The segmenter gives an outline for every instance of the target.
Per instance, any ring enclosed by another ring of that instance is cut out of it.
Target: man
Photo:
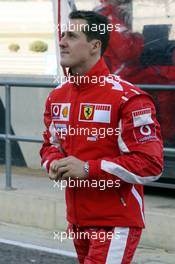
[[[50,179],[58,181],[65,180],[69,183],[71,178],[74,182],[74,188],[68,184],[66,191],[67,219],[76,236],[74,242],[80,263],[89,264],[95,263],[102,264],[123,263],[121,264],[131,263],[134,253],[139,241],[144,224],[143,201],[143,189],[142,184],[158,179],[162,171],[162,145],[159,125],[156,119],[154,104],[150,96],[138,88],[116,76],[111,76],[102,56],[108,44],[109,36],[109,27],[107,18],[94,12],[88,11],[75,11],[69,14],[70,21],[69,27],[62,35],[60,43],[61,65],[70,69],[71,78],[50,93],[46,102],[44,117],[46,128],[44,135],[44,143],[40,152],[43,166],[47,169]],[[105,31],[101,34],[102,24]],[[101,188],[101,183],[105,184],[105,188]],[[85,235],[80,237],[80,233]]]

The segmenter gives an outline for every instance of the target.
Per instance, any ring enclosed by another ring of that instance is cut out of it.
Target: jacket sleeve
[[[65,156],[60,144],[59,140],[57,136],[57,133],[54,126],[51,115],[51,103],[50,94],[46,101],[44,116],[44,118],[45,130],[43,134],[44,142],[41,148],[40,152],[41,160],[41,164],[43,168],[44,168],[49,172],[50,163],[54,160],[59,160],[59,159],[64,157]]]
[[[124,106],[121,111],[120,120],[119,122],[120,134],[118,138],[118,145],[121,152],[121,155],[114,158],[106,157],[99,160],[89,160],[89,179],[103,179],[107,180],[110,179],[114,180],[119,179],[121,183],[127,182],[133,184],[145,184],[158,179],[162,173],[163,165],[163,146],[160,131],[160,126],[156,119],[156,113],[154,104],[149,96],[141,94],[130,99]]]

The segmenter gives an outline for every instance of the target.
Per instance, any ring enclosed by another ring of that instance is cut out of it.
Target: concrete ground
[[[36,173],[24,171],[17,170],[13,172],[13,179],[12,183],[15,189],[11,191],[4,190],[5,179],[4,174],[0,169],[0,177],[0,243],[8,240],[20,243],[25,243],[39,246],[51,250],[56,249],[60,255],[60,250],[64,252],[74,252],[73,246],[71,240],[65,240],[61,243],[58,239],[54,239],[54,232],[60,232],[66,229],[65,214],[64,189],[61,191],[59,187],[49,180],[44,174],[39,171]],[[171,264],[175,263],[175,209],[174,196],[167,197],[163,190],[161,193],[155,195],[155,191],[145,195],[146,230],[144,230],[140,244],[132,264],[153,263],[163,263]]]

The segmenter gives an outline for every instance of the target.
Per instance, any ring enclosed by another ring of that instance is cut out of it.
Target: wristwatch
[[[89,163],[87,162],[84,163],[84,168],[85,176],[88,177],[89,173]]]

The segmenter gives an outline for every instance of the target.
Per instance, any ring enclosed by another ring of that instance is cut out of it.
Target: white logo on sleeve
[[[145,136],[147,136],[151,135],[151,129],[149,125],[144,125],[146,126],[141,126],[140,129],[140,133]]]
[[[147,125],[152,124],[155,122],[152,120],[151,113],[151,108],[145,108],[147,109],[143,109],[135,111],[132,112],[133,122],[134,127],[138,127]]]

